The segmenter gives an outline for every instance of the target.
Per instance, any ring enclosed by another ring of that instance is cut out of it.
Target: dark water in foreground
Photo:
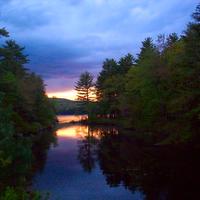
[[[103,174],[97,163],[97,159],[95,153],[96,149],[95,144],[96,141],[87,141],[87,138],[84,142],[84,137],[87,137],[88,126],[83,126],[76,125],[65,128],[63,128],[57,131],[58,139],[56,147],[53,147],[49,150],[47,159],[44,170],[36,175],[34,182],[34,188],[43,191],[50,191],[52,199],[58,199],[63,200],[67,199],[71,200],[75,200],[79,199],[84,200],[93,200],[122,199],[127,200],[138,199],[143,199],[143,196],[141,192],[137,191],[134,194],[130,191],[124,188],[120,183],[118,187],[109,187]],[[91,138],[91,140],[99,140],[96,138]]]
[[[152,146],[146,143],[141,139],[133,137],[131,133],[122,133],[113,127],[90,127],[82,125],[73,125],[61,128],[57,132],[57,145],[51,146],[44,161],[39,164],[43,165],[34,178],[33,183],[33,188],[43,192],[50,191],[52,200],[139,200],[148,199],[153,200],[178,199],[198,199],[200,192],[199,188],[200,179],[199,168],[200,170],[199,154],[195,151],[191,151],[181,148],[178,149]]]

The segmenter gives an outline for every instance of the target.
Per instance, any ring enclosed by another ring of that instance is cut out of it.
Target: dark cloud
[[[2,26],[6,26],[11,33],[11,37],[17,40],[21,45],[26,47],[26,52],[29,56],[30,62],[27,66],[33,71],[40,74],[45,80],[48,86],[47,89],[53,91],[72,88],[80,73],[86,70],[91,71],[95,76],[100,70],[101,64],[104,59],[108,57],[112,57],[117,59],[121,56],[129,52],[136,54],[138,52],[140,43],[145,37],[150,36],[154,38],[160,33],[165,33],[176,32],[181,33],[187,23],[190,19],[190,15],[199,1],[200,0],[163,0],[159,1],[155,0],[139,0],[135,1],[129,0],[56,0],[52,1],[48,0],[0,0],[0,17]]]

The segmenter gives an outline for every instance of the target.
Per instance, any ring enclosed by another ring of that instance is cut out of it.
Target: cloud
[[[132,16],[137,18],[137,20],[139,20],[144,21],[153,19],[158,16],[158,13],[154,12],[151,12],[153,11],[146,9],[148,8],[137,7],[135,7],[131,9],[131,15],[134,15]]]
[[[138,52],[141,41],[148,36],[155,38],[159,33],[167,32],[165,33],[176,32],[181,33],[189,19],[191,14],[199,0],[187,0],[183,1],[179,0],[82,0],[27,0],[0,0],[0,21],[2,26],[6,26],[11,33],[11,37],[15,39],[22,45],[26,47],[26,53],[29,54],[31,62],[27,65],[30,69],[42,75],[48,85],[48,90],[59,90],[64,84],[59,77],[62,77],[63,81],[71,86],[71,81],[76,80],[82,71],[89,70],[96,74],[100,71],[101,64],[104,59],[108,57],[118,58],[123,55],[129,52],[135,54]]]

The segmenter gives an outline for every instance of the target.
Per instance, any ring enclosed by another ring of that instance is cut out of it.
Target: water
[[[36,174],[33,180],[33,188],[42,192],[47,191],[51,193],[51,200],[140,200],[147,199],[151,200],[184,199],[193,199],[199,195],[199,184],[200,176],[199,169],[200,165],[199,158],[199,152],[181,148],[180,149],[169,147],[159,147],[150,145],[139,137],[134,136],[133,132],[126,132],[113,127],[102,127],[79,125],[73,125],[64,126],[57,131],[57,145],[52,145],[49,150],[46,156],[39,156],[40,165],[42,165]]]
[[[66,123],[75,122],[87,119],[87,115],[60,115],[56,118],[58,118],[59,123]]]
[[[94,152],[96,147],[94,141],[88,143],[87,138],[89,130],[89,126],[77,125],[71,125],[73,126],[64,127],[58,130],[57,133],[58,140],[57,141],[57,145],[51,147],[48,153],[46,163],[44,169],[39,173],[35,177],[33,183],[33,188],[39,190],[43,192],[48,190],[51,194],[51,199],[55,200],[63,200],[67,199],[72,200],[112,200],[116,199],[133,200],[131,199],[139,200],[143,199],[143,194],[137,190],[134,194],[121,185],[117,187],[111,187],[107,184],[105,176],[103,175],[98,163]],[[95,130],[92,134],[91,140],[98,140],[99,134],[99,130]]]

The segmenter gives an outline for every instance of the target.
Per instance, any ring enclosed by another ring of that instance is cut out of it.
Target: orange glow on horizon
[[[67,91],[53,92],[47,92],[47,96],[51,98],[54,97],[58,98],[62,98],[72,100],[77,100],[77,91],[73,90],[71,90]],[[89,96],[94,99],[93,100],[93,101],[97,101],[96,96],[96,94],[93,94]]]
[[[64,98],[67,99],[72,100],[76,100],[76,96],[77,94],[75,90],[69,90],[71,91],[67,91],[55,92],[47,92],[47,96],[50,97]]]

